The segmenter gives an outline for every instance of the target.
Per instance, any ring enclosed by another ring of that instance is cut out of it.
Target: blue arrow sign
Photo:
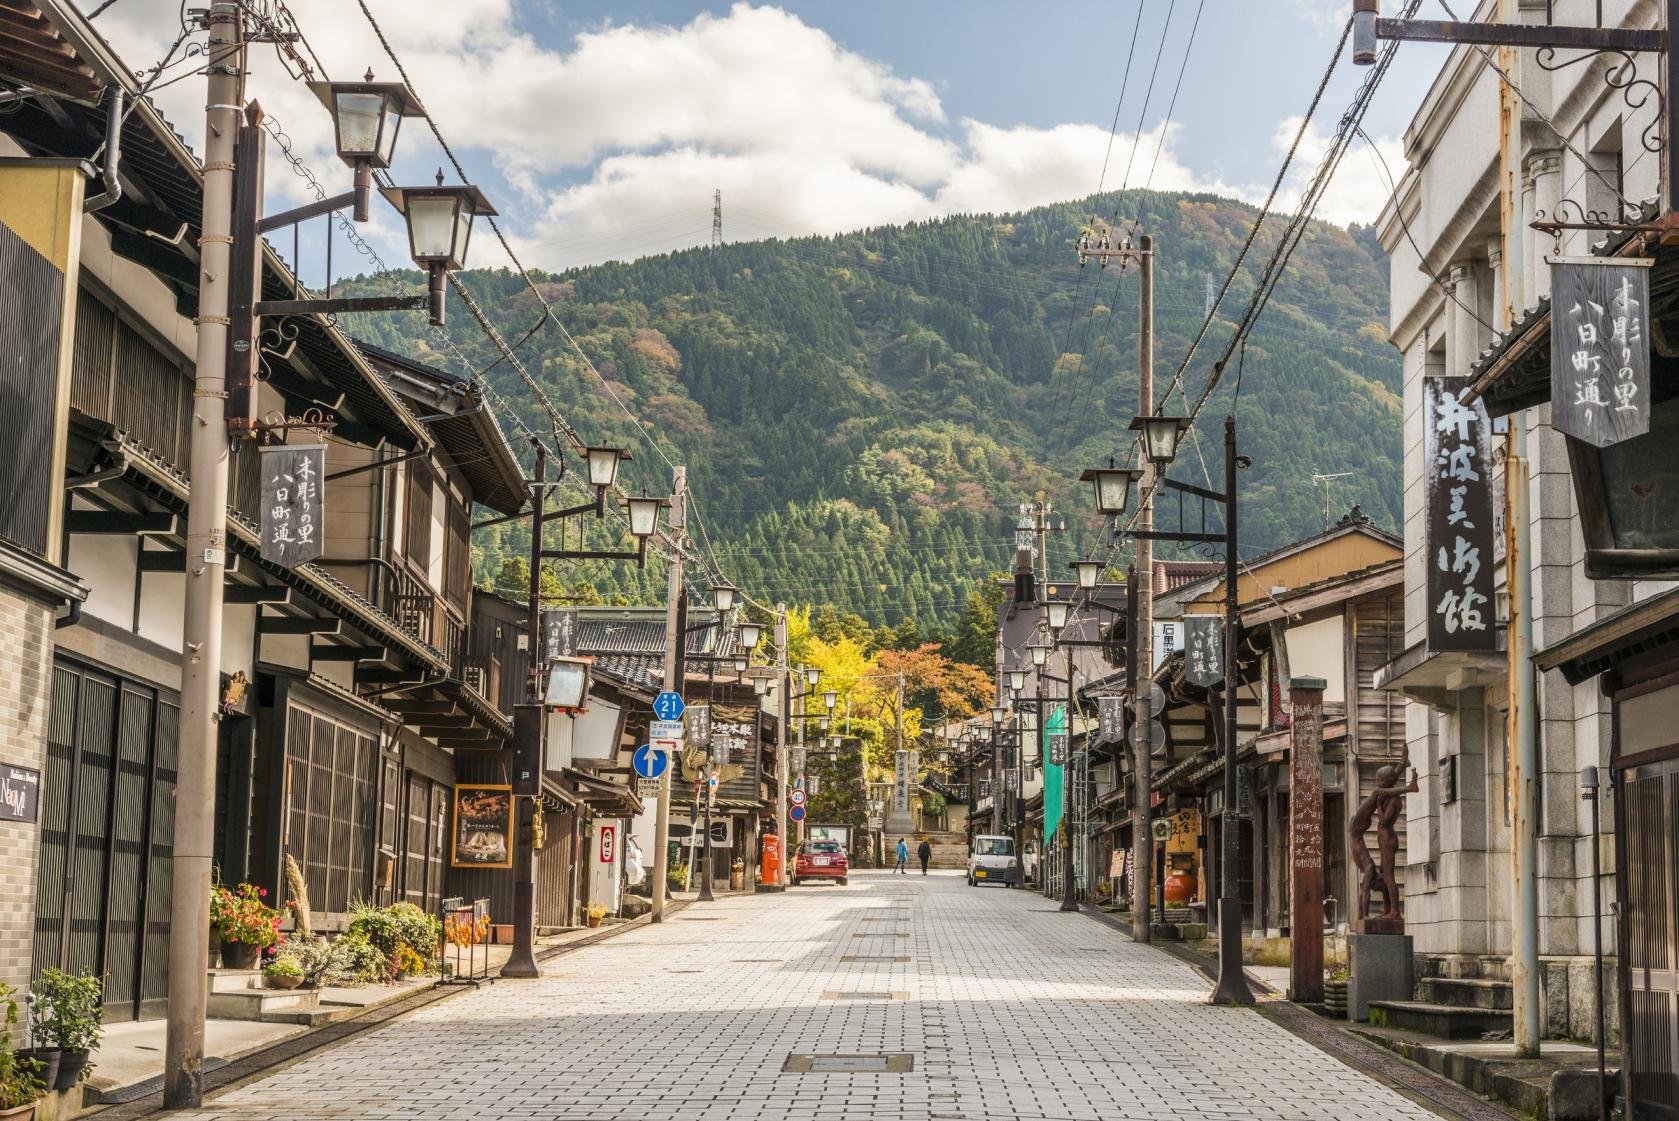
[[[664,751],[656,750],[645,743],[634,750],[632,758],[634,769],[637,775],[644,778],[655,779],[661,777],[669,765],[669,757]]]
[[[663,691],[653,701],[652,709],[656,718],[662,721],[676,721],[681,719],[685,708],[685,703],[678,693],[671,691]]]

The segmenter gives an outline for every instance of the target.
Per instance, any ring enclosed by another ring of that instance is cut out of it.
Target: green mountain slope
[[[539,277],[543,290],[610,387],[611,394],[549,323],[520,346],[521,358],[580,432],[634,449],[626,477],[634,490],[668,491],[669,470],[612,399],[620,398],[675,461],[686,463],[710,542],[726,572],[761,599],[833,604],[879,623],[912,618],[925,630],[948,622],[976,577],[1009,569],[1016,504],[1043,490],[1065,514],[1069,531],[1051,542],[1057,570],[1100,533],[1077,472],[1127,448],[1136,401],[1136,270],[1079,268],[1072,245],[1091,214],[1112,214],[1118,199],[1107,196],[1010,215],[965,216],[832,237],[741,243]],[[1325,224],[1311,226],[1240,365],[1242,450],[1255,460],[1243,483],[1243,553],[1253,554],[1314,530],[1322,521],[1324,496],[1312,473],[1353,473],[1333,484],[1336,516],[1354,501],[1388,528],[1400,522],[1400,363],[1385,339],[1387,268],[1371,238]],[[1132,192],[1124,206],[1156,240],[1156,385],[1167,383],[1204,316],[1207,276],[1222,279],[1255,216],[1252,207],[1212,196]],[[467,282],[509,339],[521,339],[541,316],[516,274],[478,271]],[[546,429],[523,387],[457,308],[450,333],[533,428]],[[1193,399],[1257,278],[1252,269],[1238,282],[1184,381]],[[458,369],[403,318],[384,316],[355,325],[375,341]],[[593,564],[564,574],[606,593],[652,594],[656,574]],[[1208,478],[1222,472],[1222,425],[1237,381],[1233,369],[1198,427]],[[480,573],[526,542],[521,525],[479,531]],[[1201,483],[1203,464],[1192,448],[1173,469],[1180,478]],[[1248,263],[1262,263],[1281,223],[1269,223]]]

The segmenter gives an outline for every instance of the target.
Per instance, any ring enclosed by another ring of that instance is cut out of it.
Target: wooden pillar
[[[1324,858],[1322,769],[1323,745],[1323,693],[1327,683],[1321,678],[1293,677],[1290,682],[1292,716],[1289,787],[1290,895],[1291,954],[1289,998],[1298,1003],[1321,1003],[1324,998],[1323,954]]]

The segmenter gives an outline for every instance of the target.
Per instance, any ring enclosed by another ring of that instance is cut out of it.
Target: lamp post
[[[1598,1114],[1601,1121],[1608,1121],[1610,1114],[1610,1097],[1607,1084],[1605,1047],[1606,1026],[1603,1000],[1604,964],[1602,937],[1602,894],[1600,860],[1600,833],[1599,774],[1596,766],[1586,765],[1581,772],[1582,798],[1590,803],[1594,960],[1594,1001],[1598,1092]]]
[[[246,103],[247,36],[244,7],[235,0],[213,0],[201,17],[217,50],[215,64],[206,68],[206,133],[197,271],[199,281],[193,403],[188,462],[192,490],[188,513],[183,627],[177,809],[173,837],[167,1025],[164,1054],[164,1101],[167,1109],[197,1108],[202,1104],[209,895],[215,844],[215,787],[231,440],[248,439],[282,426],[288,433],[299,424],[270,425],[253,416],[252,399],[262,353],[260,323],[263,316],[430,308],[432,321],[443,322],[442,294],[346,299],[261,300],[263,232],[351,206],[357,219],[366,219],[372,165],[389,163],[400,118],[412,109],[405,89],[365,88],[359,101],[349,89],[328,90],[339,150],[356,168],[353,190],[265,220],[262,215],[264,132],[260,107]],[[468,232],[474,214],[494,212],[474,188],[452,188],[470,193],[463,221]],[[442,264],[439,273],[465,260],[465,240]],[[416,216],[408,213],[412,240]]]

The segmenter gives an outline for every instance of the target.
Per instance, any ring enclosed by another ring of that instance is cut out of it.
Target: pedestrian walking
[[[932,848],[928,840],[923,838],[917,849],[917,853],[922,875],[927,876],[929,863],[932,853]]]
[[[906,838],[900,838],[896,848],[896,863],[893,874],[901,873],[907,875],[907,863],[909,852]]]

